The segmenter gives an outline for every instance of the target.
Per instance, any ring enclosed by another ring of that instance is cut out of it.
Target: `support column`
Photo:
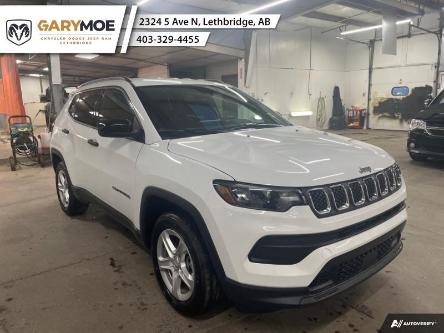
[[[371,105],[372,95],[372,87],[373,69],[374,61],[375,43],[375,39],[371,40],[370,40],[368,45],[369,49],[369,59],[368,80],[368,90],[367,95],[368,99],[367,102],[367,114],[364,128],[369,130],[370,126]]]
[[[24,115],[25,111],[22,98],[21,88],[19,74],[15,55],[9,54],[0,55],[0,114],[4,114],[7,117],[11,115]]]
[[[63,90],[62,80],[60,64],[60,54],[49,54],[49,76],[51,95],[51,108],[54,113],[58,114],[62,109],[64,104],[63,100],[64,94],[64,88]]]

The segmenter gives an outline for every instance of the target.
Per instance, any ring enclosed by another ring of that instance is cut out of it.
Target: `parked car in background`
[[[426,160],[430,157],[439,158],[444,158],[444,90],[434,100],[428,99],[425,103],[425,108],[415,116],[415,118],[411,120],[407,144],[407,150],[413,160],[420,161]]]
[[[84,213],[90,202],[101,204],[116,218],[131,229],[144,246],[150,250],[157,278],[166,298],[178,311],[188,314],[202,313],[222,292],[237,304],[248,307],[259,305],[287,306],[314,303],[338,293],[360,282],[379,271],[399,254],[402,248],[401,234],[406,222],[406,187],[399,167],[387,152],[369,144],[341,136],[292,125],[280,115],[233,86],[200,80],[158,80],[111,78],[87,83],[71,96],[55,122],[51,144],[51,154],[56,177],[56,188],[61,208],[68,216]]]

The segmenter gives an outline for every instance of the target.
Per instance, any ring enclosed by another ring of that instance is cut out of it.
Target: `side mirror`
[[[424,106],[427,107],[429,106],[433,99],[433,96],[432,95],[428,95],[428,97],[427,95],[424,101]]]
[[[100,136],[107,137],[121,138],[132,137],[133,133],[131,124],[129,120],[112,120],[100,119],[98,123],[98,132]]]

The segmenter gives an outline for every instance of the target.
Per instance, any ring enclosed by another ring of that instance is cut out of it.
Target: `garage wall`
[[[24,104],[29,103],[36,102],[40,102],[40,95],[42,92],[40,84],[40,78],[33,77],[27,76],[20,76],[20,81],[22,93],[23,102]],[[42,78],[43,94],[49,85],[49,81],[45,78]]]
[[[42,92],[40,84],[40,78],[33,77],[27,76],[20,76],[20,81],[23,101],[25,109],[26,114],[30,116],[35,126],[45,126],[45,120],[44,113],[40,112],[39,111],[44,109],[45,103],[40,103],[40,96]],[[42,77],[43,94],[49,85],[48,79]]]
[[[412,110],[421,107],[420,97],[415,99],[413,95],[431,89],[433,85],[437,55],[437,38],[433,35],[428,34],[414,36],[410,38],[397,39],[397,56],[383,55],[381,49],[381,42],[376,42],[375,47],[374,70],[373,74],[370,128],[402,130],[408,128],[408,120],[411,119]],[[346,59],[346,85],[344,97],[344,103],[346,107],[357,106],[366,108],[367,102],[368,78],[368,64],[369,54],[368,49],[365,45],[348,44]],[[395,97],[391,95],[392,87],[405,86],[409,87],[411,96],[403,102],[404,97]]]
[[[322,34],[321,30],[313,28],[296,31],[261,31],[256,34],[255,56],[251,58],[255,62],[251,65],[252,75],[250,86],[246,88],[247,91],[270,107],[286,116],[292,122],[316,128],[316,114],[319,96],[325,97],[326,103],[326,119],[324,127],[326,127],[331,113],[333,89],[335,85],[339,86],[342,92],[345,86],[345,61],[346,49],[330,34]],[[313,111],[312,117],[291,117],[289,113]]]
[[[210,65],[206,67],[206,79],[222,81],[222,76],[227,75],[236,75],[238,70],[238,60],[234,60],[232,61],[219,63]]]
[[[340,86],[344,107],[356,106],[366,108],[367,102],[369,53],[368,46],[337,39],[338,32],[325,33],[315,28],[296,31],[261,31],[256,33],[256,42],[253,37],[252,51],[251,78],[246,90],[273,109],[287,116],[290,121],[312,127],[316,127],[316,116],[319,97],[325,97],[326,107],[324,128],[327,127],[332,108],[332,96],[334,85]],[[397,56],[382,55],[381,42],[376,42],[375,49],[370,126],[376,129],[391,129],[400,130],[407,129],[409,119],[422,105],[422,96],[433,84],[437,54],[437,38],[433,35],[413,29],[410,38],[397,38]],[[438,26],[438,15],[430,14],[423,17],[419,23],[421,27],[436,31]],[[391,96],[391,89],[396,86],[406,86],[410,88],[410,95],[406,98]],[[313,112],[312,117],[290,117],[290,112],[309,111]],[[365,42],[374,37],[374,32],[352,36]],[[398,26],[398,36],[408,35],[408,26]]]

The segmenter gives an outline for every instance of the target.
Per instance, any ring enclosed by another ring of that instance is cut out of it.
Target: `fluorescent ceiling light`
[[[291,1],[289,0],[277,0],[279,1],[274,1],[267,4],[253,9],[246,12],[242,13],[243,15],[255,13],[272,7],[279,5],[286,2]]]
[[[42,74],[32,73],[30,74],[29,75],[29,76],[34,77],[42,77],[43,75]]]
[[[49,71],[49,69],[50,68],[47,67],[43,68],[43,71]]]
[[[362,32],[369,31],[382,28],[384,26],[381,24],[379,25],[377,25],[351,30],[341,32],[341,35],[347,35]],[[412,22],[411,19],[404,19],[406,20],[397,21],[396,24],[398,25],[410,23]]]
[[[97,54],[76,54],[75,57],[83,59],[91,60],[96,58],[100,56]]]
[[[19,64],[23,63],[23,61],[19,59],[16,59],[16,63]]]
[[[142,5],[148,2],[149,1],[151,0],[142,0],[138,2],[137,5],[141,6]]]

